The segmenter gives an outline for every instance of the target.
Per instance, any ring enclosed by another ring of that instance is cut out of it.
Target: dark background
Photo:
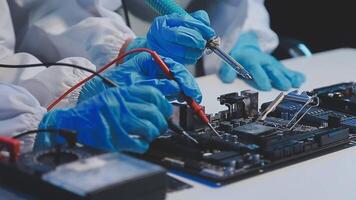
[[[355,1],[351,0],[266,0],[265,4],[271,16],[271,27],[279,36],[290,37],[303,41],[313,52],[317,52],[327,50],[343,47],[352,47],[356,48],[356,10]]]
[[[269,12],[271,19],[271,28],[281,37],[287,37],[299,40],[301,41],[309,47],[313,53],[337,48],[348,47],[356,48],[356,8],[354,0],[265,0],[265,4]],[[140,0],[126,0],[127,7],[135,16],[151,22],[156,14],[152,11]],[[142,30],[146,30],[143,33],[148,29],[148,25]],[[137,24],[139,22],[135,21],[133,22]],[[141,11],[145,9],[145,13]]]

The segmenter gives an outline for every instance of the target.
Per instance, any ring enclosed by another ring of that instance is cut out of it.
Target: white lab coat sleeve
[[[27,89],[40,103],[40,105],[47,107],[51,103],[58,98],[65,92],[78,83],[92,74],[79,69],[62,66],[52,66],[40,72],[33,77],[19,82],[19,85]],[[78,101],[79,95],[81,89],[81,85],[80,87],[72,92],[64,99],[58,104],[57,108],[64,107],[74,107]],[[69,57],[71,58],[66,58],[58,62],[79,65],[95,71],[95,66],[88,60],[84,58],[76,57]]]
[[[6,1],[0,1],[0,30],[1,28],[0,35],[0,58],[9,54],[11,54],[14,52],[15,40],[15,36],[12,24],[11,17],[11,16],[9,12],[9,8]]]
[[[29,93],[26,89],[12,84],[4,83],[0,82],[0,136],[6,136],[11,137],[16,135],[16,134],[30,130],[34,130],[38,128],[39,124],[46,112],[46,109],[40,105],[36,98]],[[31,150],[34,142],[34,135],[29,135],[21,138],[22,143],[21,147],[21,151],[24,152]]]
[[[246,0],[247,4],[247,16],[243,26],[242,33],[248,32],[252,32],[256,33],[258,37],[261,50],[268,53],[272,52],[278,45],[278,38],[277,34],[273,31],[271,30],[270,26],[270,22],[269,15],[264,5],[264,0]]]
[[[64,66],[52,66],[48,68],[43,67],[16,69],[0,68],[0,82],[5,82],[21,86],[25,88],[39,101],[40,105],[46,107],[53,101],[77,83],[91,75],[91,74],[82,70]],[[24,64],[41,63],[38,59],[30,54],[26,53],[17,53],[15,54],[10,54],[0,59],[0,63],[5,64],[19,65]],[[95,67],[91,62],[84,58],[76,57],[72,57],[61,60],[60,62],[78,65],[95,71]],[[81,87],[80,87],[68,95],[59,105],[59,107],[72,107],[76,105]]]
[[[14,54],[15,42],[15,35],[11,18],[10,11],[8,5],[8,1],[0,1],[0,63],[7,64],[15,64],[37,63],[40,61],[32,55],[25,53],[20,53]],[[35,74],[45,69],[40,67],[38,68],[16,69],[12,69],[0,68],[0,82],[12,83],[16,85],[19,81],[30,78]]]
[[[113,11],[121,4],[121,0],[65,0],[18,0],[10,2],[18,43],[17,47],[21,51],[25,51],[31,53],[43,61],[49,61],[54,62],[64,58],[73,56],[86,58],[93,62],[98,67],[102,66],[117,56],[121,48],[129,41],[135,37],[134,33],[127,27],[122,17]]]
[[[69,67],[54,66],[47,69],[43,67],[15,69],[0,68],[0,82],[13,84],[22,86],[37,99],[41,106],[45,107],[74,85],[85,78],[90,75],[90,74],[78,69],[69,68]],[[39,59],[28,53],[14,53],[15,36],[8,5],[7,3],[14,2],[20,3],[22,1],[20,0],[12,1],[0,1],[0,63],[5,64],[19,65],[24,64],[40,63]],[[67,58],[59,62],[62,62],[79,65],[85,67],[95,70],[95,66],[86,59],[82,58],[73,58]],[[67,98],[62,101],[60,105],[63,107],[70,107],[75,105],[79,96],[79,92],[81,88],[80,88],[69,94]],[[25,1],[30,5],[37,0],[32,0],[30,1]],[[41,41],[38,37],[36,41]]]

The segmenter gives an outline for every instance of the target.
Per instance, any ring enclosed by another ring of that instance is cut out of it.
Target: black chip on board
[[[267,126],[257,123],[252,123],[248,124],[234,128],[234,133],[240,135],[244,135],[257,136],[269,133],[275,130],[275,128]]]

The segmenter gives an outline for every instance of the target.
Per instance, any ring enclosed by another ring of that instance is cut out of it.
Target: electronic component
[[[170,130],[183,135],[190,140],[198,144],[198,141],[196,140],[191,136],[181,127],[177,124],[176,124],[171,118],[167,120],[168,126],[170,129]]]
[[[258,105],[258,93],[253,91],[242,91],[241,94],[233,93],[222,95],[218,98],[220,104],[228,106],[226,110],[209,115],[210,122],[220,133],[222,137],[217,137],[211,133],[210,129],[193,117],[194,111],[187,106],[179,104],[175,104],[175,120],[196,139],[198,143],[193,142],[188,138],[173,132],[169,132],[161,136],[152,143],[149,151],[142,158],[155,162],[164,166],[189,173],[211,181],[218,185],[228,183],[265,172],[306,159],[351,146],[352,132],[356,120],[355,116],[345,113],[333,111],[319,104],[321,100],[316,93],[300,93],[294,92],[287,94],[281,93],[275,100],[273,104],[269,103],[262,104],[262,110],[266,111],[259,114]]]
[[[295,112],[293,117],[290,120],[286,126],[290,130],[294,129],[294,128],[304,117],[309,111],[311,109],[314,107],[320,106],[319,105],[319,99],[316,95],[310,96],[305,93],[301,93],[299,96],[297,93],[297,91],[295,91],[290,93],[286,96],[286,100],[299,102],[301,105],[300,109],[296,112]]]
[[[203,108],[191,97],[186,95],[183,93],[181,93],[180,96],[190,107],[201,121],[207,125],[212,131],[212,133],[221,138],[220,133],[217,132],[217,131],[211,124],[208,117],[205,113]],[[170,70],[168,66],[163,62],[158,54],[154,53],[153,52],[152,57],[156,60],[157,60],[163,72],[169,80],[176,80],[173,74]],[[190,137],[190,135],[183,130],[179,130],[178,126],[176,130],[189,138],[194,141],[194,138]]]
[[[260,136],[260,135],[269,133],[275,130],[273,127],[266,126],[258,123],[250,123],[242,126],[240,126],[233,130],[235,134],[238,134],[241,138],[243,135],[250,136]]]
[[[353,115],[356,115],[356,83],[350,82],[352,83],[343,83],[330,86],[316,89],[310,93],[317,94],[320,99],[321,108],[322,107],[337,111],[342,112]]]
[[[4,160],[0,161],[0,183],[23,193],[31,195],[35,198],[46,199],[117,199],[117,198],[130,200],[133,199],[164,199],[168,183],[168,178],[164,169],[156,165],[119,153],[106,153],[85,147],[63,148],[56,147],[56,148],[36,152],[26,153],[20,156],[18,160]]]
[[[349,86],[353,88],[355,84],[349,83],[347,84],[340,84],[333,86],[321,88],[321,89],[314,90],[309,94],[317,95],[318,101],[318,106],[312,105],[307,105],[303,102],[307,101],[305,98],[305,93],[299,95],[295,92],[290,93],[292,98],[285,98],[270,115],[271,116],[291,121],[296,117],[300,117],[299,118],[303,124],[318,127],[322,127],[335,126],[335,120],[337,120],[340,126],[346,127],[350,129],[351,133],[356,133],[356,115],[352,114],[354,112],[350,109],[352,105],[344,107],[340,106],[340,100],[348,103],[350,98],[353,98],[349,95],[346,95],[345,98],[329,99],[329,97],[325,97],[324,94],[328,93],[328,89],[330,89],[332,94],[334,91],[341,92],[342,88],[349,88]],[[262,110],[268,107],[270,103],[266,103],[262,105]],[[352,94],[351,92],[346,92],[351,89],[345,89],[345,93]],[[328,99],[327,101],[324,99]]]
[[[177,179],[170,176],[169,175],[168,182],[168,188],[167,192],[174,192],[183,190],[193,188],[193,186],[186,183],[182,181]]]

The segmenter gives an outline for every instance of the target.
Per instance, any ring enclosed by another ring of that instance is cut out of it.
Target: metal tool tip
[[[200,143],[189,134],[185,131],[182,132],[183,134],[184,135],[192,141],[197,144],[198,144]]]
[[[251,75],[250,74],[246,74],[246,78],[249,80],[252,80],[253,79]]]
[[[223,138],[221,136],[213,126],[209,123],[208,124],[208,125],[214,133],[216,135],[221,138]]]
[[[245,71],[246,72],[241,72],[240,74],[243,78],[248,80],[252,80],[253,78],[249,73]]]

